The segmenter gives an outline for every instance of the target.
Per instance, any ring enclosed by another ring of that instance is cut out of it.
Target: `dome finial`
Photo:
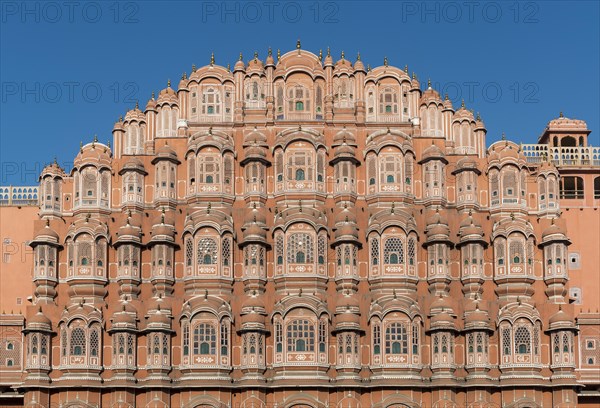
[[[228,63],[227,66],[227,71],[230,72],[231,72],[230,63]]]
[[[279,48],[277,51],[277,62],[279,62],[281,57],[281,52]]]
[[[268,56],[271,57],[272,57],[272,49],[270,45],[268,48]]]
[[[501,138],[502,140],[506,140],[506,137],[505,132],[502,132],[502,137]]]
[[[155,93],[153,90],[151,94],[151,99],[154,100],[155,98]]]
[[[370,72],[371,70],[370,64],[367,64],[367,72]]]
[[[445,95],[445,100],[449,100],[449,97],[447,93]]]
[[[477,115],[476,119],[477,121],[481,121],[480,113],[478,112],[477,111]]]
[[[329,45],[327,48],[327,55],[328,57],[331,56],[330,49]]]
[[[99,142],[98,141],[97,134],[94,134],[94,136],[93,143]]]
[[[560,111],[559,116],[561,118],[565,117],[564,116],[562,111]]]
[[[83,150],[83,144],[81,140],[80,142],[80,151],[82,154]]]
[[[416,73],[413,71],[412,75],[412,79],[415,80],[417,79]]]
[[[167,82],[167,87],[170,88],[171,86],[171,81],[169,78]]]
[[[404,68],[405,73],[408,74],[409,71],[407,63]]]
[[[428,89],[431,89],[431,81],[432,80],[428,79]]]
[[[192,72],[196,72],[196,65],[194,64],[192,64]]]
[[[139,102],[137,99],[136,102],[135,109],[139,109]]]
[[[360,52],[357,52],[357,61],[361,61],[361,57]]]
[[[243,60],[243,56],[242,52],[240,52],[239,57],[239,61],[242,61]]]
[[[343,61],[345,58],[345,53],[343,50],[341,53],[341,60]]]
[[[319,57],[318,55],[319,61],[322,61],[323,57],[322,49],[320,49],[319,52]]]
[[[254,53],[254,61],[256,62],[258,58],[258,53],[256,50]]]
[[[298,39],[296,45],[296,47],[299,51],[301,48],[301,43],[300,39]]]
[[[386,66],[387,68],[388,64],[388,59],[386,55],[384,58],[384,66]]]
[[[461,108],[465,108],[465,104],[464,99],[462,99],[461,104]]]
[[[214,52],[212,52],[211,55],[210,61],[210,65],[213,66],[215,62]]]

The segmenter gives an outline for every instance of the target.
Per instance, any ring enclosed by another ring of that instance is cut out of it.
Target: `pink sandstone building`
[[[372,69],[361,62],[303,51],[299,45],[291,52],[237,62],[233,68],[210,64],[183,74],[176,90],[168,86],[142,108],[136,105],[114,124],[112,143],[91,142],[81,145],[69,173],[55,163],[44,168],[37,187],[0,187],[2,255],[0,289],[0,406],[83,408],[102,407],[270,408],[531,407],[591,407],[600,404],[600,148],[589,146],[586,122],[561,116],[549,122],[536,144],[520,145],[504,139],[487,146],[484,121],[463,105],[458,107],[404,70],[385,64]]]

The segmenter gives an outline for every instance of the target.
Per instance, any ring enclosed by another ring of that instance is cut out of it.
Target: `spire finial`
[[[271,57],[272,55],[272,49],[270,45],[268,48],[268,56]]]
[[[99,142],[98,141],[97,134],[94,134],[94,136],[93,143]]]
[[[80,152],[83,152],[83,144],[81,140],[80,143]]]
[[[156,92],[152,91],[151,98],[153,101],[155,98],[155,93]]]
[[[135,109],[139,109],[139,102],[137,99],[136,102]]]
[[[341,59],[344,60],[345,58],[345,53],[343,50],[341,53]]]
[[[404,69],[405,73],[409,74],[408,73],[409,69],[408,71],[408,65],[405,65]]]
[[[561,118],[565,117],[564,116],[562,111],[560,111],[559,116]]]
[[[211,55],[210,61],[210,65],[213,66],[215,62],[214,52],[212,52]]]
[[[367,64],[367,72],[370,72],[371,70],[370,64]]]
[[[415,80],[417,79],[416,74],[413,70],[412,77],[412,79]]]
[[[230,72],[231,72],[230,63],[228,63],[227,66],[227,71]]]
[[[322,49],[320,49],[319,52],[319,61],[322,61],[323,57]]]
[[[502,138],[501,136],[502,140],[506,140],[506,137],[505,132],[502,132]]]
[[[461,108],[465,108],[465,104],[464,99],[462,99],[461,104]]]
[[[357,61],[360,61],[361,59],[360,52],[357,52]]]
[[[281,57],[281,52],[279,48],[277,51],[277,61],[278,63]]]
[[[254,61],[257,61],[258,57],[258,53],[256,50],[254,53]]]
[[[481,121],[480,113],[478,112],[477,111],[477,115],[476,119],[477,121]]]
[[[194,64],[192,64],[192,72],[196,72],[196,65]]]
[[[431,89],[431,81],[432,80],[428,79],[428,89]]]
[[[449,100],[449,97],[447,93],[445,95],[445,100]]]
[[[239,57],[239,61],[242,61],[243,60],[243,56],[242,52],[240,52]]]
[[[296,45],[296,47],[299,51],[301,48],[301,43],[300,39],[298,39]]]
[[[167,82],[167,87],[169,88],[171,85],[171,81],[169,78]]]
[[[386,55],[384,58],[384,66],[386,66],[387,68],[388,64],[388,59]]]
[[[124,116],[120,115],[119,120],[119,122],[123,122],[123,117]]]

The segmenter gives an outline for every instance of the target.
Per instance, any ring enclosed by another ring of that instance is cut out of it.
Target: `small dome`
[[[166,311],[156,310],[148,314],[147,326],[152,327],[158,327],[171,328],[171,319],[170,314]]]
[[[363,63],[360,58],[360,53],[357,57],[357,59],[354,64],[354,68],[355,72],[361,71],[362,72],[366,72],[365,67]]]
[[[440,149],[437,145],[433,144],[424,150],[422,155],[421,162],[422,162],[434,159],[444,159],[445,161],[445,155],[441,149]]]
[[[47,241],[51,242],[58,243],[59,236],[57,232],[52,229],[49,224],[49,220],[47,220],[46,225],[42,228],[37,231],[34,235],[34,241]]]
[[[52,326],[51,320],[47,317],[45,315],[42,311],[41,307],[39,307],[36,313],[30,317],[27,318],[26,327],[29,330],[35,330],[50,331]]]
[[[341,313],[337,315],[335,320],[336,322],[336,326],[340,326],[353,325],[360,325],[360,316],[354,313],[350,312],[346,311],[348,312]]]
[[[439,296],[436,300],[431,303],[430,310],[432,314],[434,314],[439,311],[445,310],[452,311],[453,309],[451,301],[449,296]]]
[[[241,316],[241,321],[243,325],[252,324],[260,325],[264,325],[266,320],[264,315],[262,313],[254,312],[250,312]]]
[[[94,139],[94,141],[80,147],[80,150],[74,161],[74,167],[79,167],[84,164],[94,164],[98,167],[110,167],[111,163],[112,155],[110,148]]]
[[[567,313],[563,310],[562,311],[562,306],[558,311],[550,317],[549,322],[550,324],[567,323],[571,324],[573,322],[573,318]]]
[[[152,160],[152,164],[155,164],[157,161],[162,160],[168,160],[173,162],[179,164],[180,162],[177,156],[177,154],[167,143],[156,150],[155,158]]]
[[[122,170],[118,172],[120,173],[118,174],[122,174],[126,171],[132,171],[130,170],[139,171],[145,173],[146,173],[145,170],[143,162],[138,158],[134,156],[130,156],[127,160],[123,165]]]
[[[544,239],[554,235],[564,238],[567,232],[552,220],[552,224],[542,232],[542,239]]]

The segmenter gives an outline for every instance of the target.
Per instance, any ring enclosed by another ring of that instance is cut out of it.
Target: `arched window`
[[[200,323],[194,327],[193,336],[192,346],[194,355],[212,355],[216,354],[216,332],[215,327],[211,325],[206,323]]]
[[[304,181],[305,179],[305,173],[303,169],[298,169],[296,170],[295,179],[298,181]]]
[[[384,247],[384,264],[404,264],[404,243],[402,239],[396,237],[392,237],[385,240]]]
[[[79,327],[72,329],[71,333],[70,348],[70,354],[74,356],[81,356],[85,355],[86,351],[86,337],[84,329]]]
[[[288,323],[286,335],[287,339],[287,352],[315,352],[315,325],[311,321],[304,319],[297,319]]]
[[[197,256],[198,264],[210,265],[217,264],[217,244],[215,240],[211,238],[203,238],[198,241],[197,248]]]
[[[518,326],[515,331],[515,354],[527,354],[531,353],[531,334],[529,328],[522,326]]]
[[[390,324],[386,328],[385,340],[386,342],[386,354],[408,354],[408,333],[406,325],[403,323],[395,322]]]
[[[383,89],[380,94],[379,109],[379,114],[398,114],[398,99],[397,92],[393,89],[388,87]]]
[[[307,263],[309,264],[314,262],[314,241],[312,235],[308,233],[292,233],[289,237],[287,245],[287,255],[288,263]]]

